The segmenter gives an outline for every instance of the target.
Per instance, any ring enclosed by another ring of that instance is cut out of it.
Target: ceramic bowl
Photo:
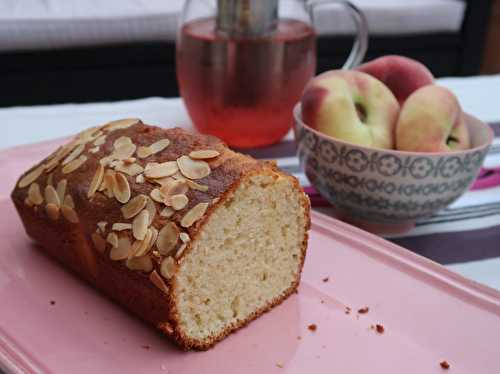
[[[302,168],[313,186],[334,206],[339,217],[371,231],[380,232],[402,232],[412,227],[417,219],[428,216],[449,205],[467,191],[478,175],[484,159],[493,139],[493,133],[489,126],[475,118],[466,114],[468,128],[471,135],[472,148],[466,150],[446,153],[420,153],[370,148],[342,141],[316,131],[303,122],[301,116],[301,107],[299,102],[294,109],[295,124],[294,129],[298,155]]]

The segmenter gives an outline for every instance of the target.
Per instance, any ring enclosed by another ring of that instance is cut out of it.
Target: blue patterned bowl
[[[493,133],[489,126],[470,115],[466,115],[467,123],[471,137],[472,147],[468,150],[445,153],[420,153],[370,148],[353,144],[336,139],[312,129],[301,121],[301,107],[299,102],[294,109],[295,125],[294,130],[301,166],[312,184],[336,209],[340,217],[365,228],[383,232],[402,231],[401,229],[391,230],[391,226],[410,228],[418,218],[428,216],[449,205],[463,194],[471,185],[480,171],[484,158],[493,139]]]

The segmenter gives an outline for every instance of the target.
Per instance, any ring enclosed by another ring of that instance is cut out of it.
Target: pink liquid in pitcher
[[[251,147],[267,145],[279,141],[289,130],[293,121],[292,109],[295,104],[300,98],[305,85],[315,72],[316,61],[315,48],[315,35],[312,27],[300,21],[288,19],[280,20],[276,31],[269,36],[256,38],[244,37],[230,38],[216,33],[214,18],[196,20],[185,24],[182,28],[177,53],[177,74],[181,93],[193,122],[199,131],[220,137],[230,145],[237,147]]]

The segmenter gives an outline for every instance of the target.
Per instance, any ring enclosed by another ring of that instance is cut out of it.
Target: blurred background
[[[0,106],[30,105],[55,103],[108,101],[155,96],[169,97],[178,95],[175,67],[175,42],[178,20],[184,0],[0,0]],[[414,58],[426,64],[436,77],[500,73],[500,0],[353,0],[367,16],[370,33],[370,46],[365,60],[388,54],[399,54]],[[315,16],[319,36],[317,46],[318,72],[341,66],[351,48],[354,26],[337,7],[323,6]]]

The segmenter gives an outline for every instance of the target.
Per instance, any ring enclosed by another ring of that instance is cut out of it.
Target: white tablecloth
[[[130,117],[138,117],[149,123],[167,127],[179,126],[188,128],[192,127],[189,117],[180,99],[148,98],[144,99],[109,103],[71,104],[33,107],[20,107],[0,109],[0,122],[5,130],[0,140],[0,149],[18,145],[32,143],[72,134],[85,128],[119,118]],[[486,77],[456,78],[440,79],[438,83],[453,90],[458,97],[465,111],[470,113],[485,121],[492,122],[500,122],[500,103],[497,95],[500,90],[500,75]],[[500,258],[496,258],[451,265],[448,267],[475,280],[500,289]],[[500,194],[500,187],[490,193]]]

